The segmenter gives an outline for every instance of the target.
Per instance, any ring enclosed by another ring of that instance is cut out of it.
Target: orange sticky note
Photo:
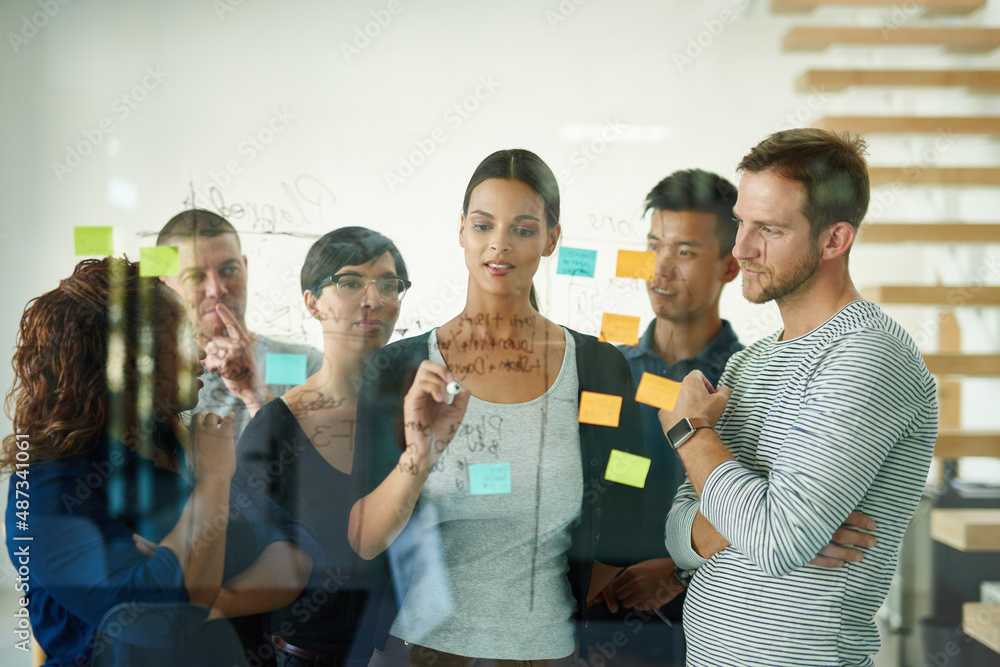
[[[617,342],[634,346],[638,345],[639,335],[640,318],[631,316],[608,313],[603,313],[602,320],[600,338],[603,341]]]
[[[610,455],[605,475],[606,480],[628,485],[639,488],[644,488],[646,479],[651,463],[649,458],[613,449]]]
[[[582,423],[618,427],[623,397],[593,392],[583,391],[580,398],[578,422]]]
[[[617,264],[616,273],[616,277],[630,278],[644,280],[652,280],[655,272],[656,253],[651,251],[639,251],[619,250]]]
[[[641,376],[634,400],[662,409],[673,410],[681,389],[681,383],[645,372]]]

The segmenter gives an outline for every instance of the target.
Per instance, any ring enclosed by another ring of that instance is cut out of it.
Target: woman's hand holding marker
[[[461,385],[456,381],[450,381],[446,386],[446,390],[448,397],[446,402],[450,405],[452,404],[455,397],[460,393],[461,389]]]
[[[412,450],[414,469],[427,472],[439,459],[445,448],[455,435],[464,416],[470,395],[455,379],[446,366],[425,360],[420,364],[413,383],[404,400],[404,421],[407,450]]]

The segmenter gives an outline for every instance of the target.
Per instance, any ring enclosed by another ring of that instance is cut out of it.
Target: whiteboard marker
[[[447,384],[445,389],[447,393],[447,404],[451,405],[455,397],[460,393],[461,389],[461,385],[456,381],[452,381]]]

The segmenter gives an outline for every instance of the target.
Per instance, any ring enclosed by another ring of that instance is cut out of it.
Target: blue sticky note
[[[510,464],[506,462],[502,463],[474,464],[468,465],[471,495],[504,494],[511,493]]]
[[[301,385],[307,380],[307,356],[302,354],[289,354],[267,353],[265,364],[265,384]]]
[[[596,264],[597,251],[574,248],[563,247],[559,249],[557,269],[557,274],[588,277],[594,277]]]

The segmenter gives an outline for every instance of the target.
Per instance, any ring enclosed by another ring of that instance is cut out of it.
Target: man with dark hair
[[[676,171],[656,184],[646,197],[644,214],[652,214],[646,248],[656,253],[655,275],[646,286],[655,317],[636,346],[619,347],[630,365],[634,380],[638,385],[644,372],[678,381],[697,368],[716,383],[731,355],[743,348],[729,322],[720,318],[719,300],[722,289],[740,272],[731,252],[737,229],[732,212],[738,194],[734,185],[718,175],[698,169]],[[645,437],[642,455],[652,460],[644,493],[643,522],[644,543],[636,547],[637,564],[627,568],[601,592],[600,597],[616,615],[610,630],[623,632],[630,642],[620,648],[623,663],[636,662],[638,654],[663,664],[684,664],[684,642],[680,622],[684,587],[675,576],[675,564],[664,544],[664,525],[673,498],[684,478],[684,469],[669,450],[658,420],[656,407],[640,404]],[[661,613],[673,624],[668,626],[650,610],[662,607]],[[619,605],[632,610],[619,612]]]
[[[301,354],[307,357],[307,376],[317,372],[322,364],[322,353],[310,347],[281,342],[248,331],[245,321],[247,301],[247,258],[242,254],[240,240],[234,227],[225,218],[206,210],[190,208],[169,220],[158,235],[157,245],[178,246],[180,269],[178,276],[165,276],[160,279],[183,298],[200,346],[206,351],[204,383],[194,412],[235,413],[234,435],[237,441],[249,420],[263,404],[290,389],[292,385],[264,383],[267,354]]]
[[[921,496],[936,437],[937,415],[935,385],[917,348],[901,327],[858,293],[848,272],[847,256],[870,199],[864,141],[820,130],[800,129],[774,133],[753,149],[738,166],[742,175],[735,210],[740,227],[733,252],[743,274],[743,295],[755,304],[776,300],[785,327],[733,356],[716,388],[701,371],[693,371],[684,380],[675,408],[659,412],[662,429],[689,475],[678,493],[667,521],[667,547],[680,568],[697,568],[683,609],[688,665],[869,665],[880,644],[873,617],[887,593],[902,536]],[[875,532],[863,557],[846,556],[842,567],[818,568],[814,553],[840,558],[837,545],[824,546],[831,535],[842,543],[845,520]]]

